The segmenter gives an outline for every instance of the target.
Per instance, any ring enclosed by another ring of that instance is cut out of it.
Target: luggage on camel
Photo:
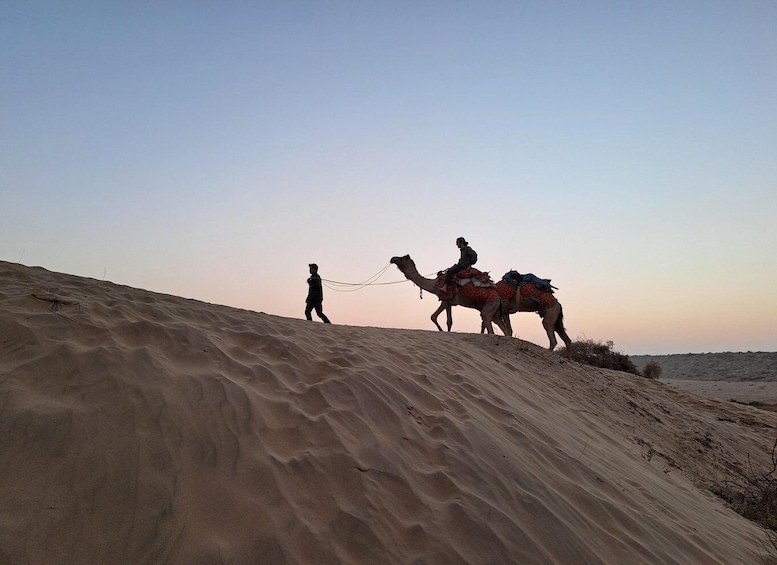
[[[533,274],[521,274],[514,270],[507,272],[503,277],[503,280],[512,286],[519,288],[527,283],[533,284],[535,286],[542,292],[552,293],[558,288],[550,284],[552,279],[542,279]]]

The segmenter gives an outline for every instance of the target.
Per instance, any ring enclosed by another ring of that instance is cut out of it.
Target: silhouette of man
[[[306,305],[305,316],[308,321],[312,321],[311,311],[315,310],[318,317],[325,323],[331,323],[322,310],[323,295],[322,282],[318,272],[318,266],[315,264],[309,264],[309,271],[311,276],[307,280],[309,289],[306,301]]]
[[[456,239],[456,244],[460,251],[460,258],[458,262],[447,270],[444,287],[443,285],[442,290],[443,292],[447,292],[448,288],[452,281],[454,275],[472,266],[477,260],[477,253],[469,247],[468,243],[462,236]]]

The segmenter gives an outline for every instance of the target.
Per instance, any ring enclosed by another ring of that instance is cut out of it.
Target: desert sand
[[[16,564],[508,564],[772,564],[774,551],[760,527],[733,512],[707,488],[748,469],[768,470],[776,434],[777,414],[749,406],[710,399],[632,375],[582,365],[515,338],[320,324],[230,308],[0,261],[0,562]]]

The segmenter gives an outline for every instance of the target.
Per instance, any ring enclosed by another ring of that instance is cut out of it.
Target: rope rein
[[[370,286],[378,286],[391,285],[411,282],[409,279],[386,282],[375,282],[383,276],[392,263],[387,263],[380,271],[363,282],[359,283],[354,283],[340,282],[322,278],[322,283],[328,288],[336,292],[354,292]]]
[[[405,281],[400,281],[385,283],[378,283],[376,282],[386,271],[389,267],[391,263],[388,263],[377,273],[361,283],[349,283],[330,280],[322,278],[322,282],[330,289],[337,292],[352,292],[363,289],[368,286],[373,286],[399,283]]]

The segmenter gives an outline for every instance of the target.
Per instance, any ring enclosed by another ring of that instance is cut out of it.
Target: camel
[[[555,336],[556,332],[565,344],[568,359],[572,360],[572,342],[565,330],[563,323],[563,310],[559,301],[554,298],[551,304],[544,308],[536,301],[522,297],[520,292],[503,279],[496,283],[496,287],[502,301],[502,307],[503,323],[509,328],[512,336],[512,330],[508,315],[518,312],[537,312],[542,319],[543,326],[549,338],[549,351],[555,349],[557,342]],[[481,333],[489,329],[481,327]],[[452,324],[450,318],[448,324]]]
[[[572,342],[565,330],[563,323],[563,310],[561,304],[557,300],[543,310],[535,301],[522,298],[518,292],[503,279],[496,283],[496,288],[501,300],[501,314],[498,319],[491,314],[491,320],[487,322],[483,312],[483,305],[474,303],[471,299],[457,292],[453,300],[443,300],[437,310],[432,314],[431,319],[439,331],[443,331],[437,320],[440,313],[445,309],[447,317],[447,328],[449,332],[452,327],[452,306],[460,305],[480,310],[482,321],[481,332],[494,333],[490,321],[496,323],[506,336],[512,336],[512,330],[509,315],[518,312],[536,312],[541,316],[543,326],[549,338],[549,351],[554,350],[557,345],[555,334],[559,335],[566,346],[567,359],[572,359]],[[440,277],[433,279],[428,279],[420,275],[412,259],[407,255],[403,257],[393,257],[390,262],[396,265],[404,275],[422,289],[436,295]],[[494,313],[499,312],[495,308]]]
[[[439,331],[443,331],[437,321],[437,317],[444,309],[448,313],[448,331],[452,328],[451,307],[455,305],[459,305],[480,311],[483,327],[488,333],[493,334],[492,322],[496,324],[506,336],[512,336],[509,324],[509,318],[507,325],[504,321],[500,311],[503,301],[497,297],[485,303],[475,301],[464,293],[458,287],[452,299],[442,301],[440,306],[431,317],[432,322],[436,325]],[[436,295],[441,276],[434,279],[426,278],[419,274],[415,264],[408,254],[402,257],[394,257],[389,261],[396,265],[406,278],[414,283],[421,289]]]

